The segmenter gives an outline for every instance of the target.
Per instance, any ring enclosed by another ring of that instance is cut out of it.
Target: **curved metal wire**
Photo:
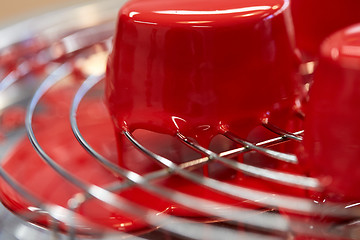
[[[233,141],[243,145],[245,147],[249,148],[258,152],[266,156],[268,156],[274,159],[275,159],[290,163],[294,163],[294,164],[298,163],[298,159],[297,159],[296,155],[292,154],[284,153],[273,150],[267,148],[263,148],[258,146],[257,145],[243,139],[228,131],[223,133],[223,135]],[[294,133],[293,136],[297,136]],[[282,135],[286,138],[287,136]]]
[[[165,158],[150,151],[143,146],[133,137],[131,133],[124,131],[125,136],[141,151],[153,159],[169,168],[174,172],[194,182],[201,184],[221,193],[225,193],[231,196],[249,200],[261,205],[275,207],[281,206],[284,209],[286,209],[291,212],[304,213],[316,213],[325,214],[329,216],[351,216],[357,217],[358,213],[351,211],[347,211],[346,206],[338,204],[330,204],[328,203],[320,206],[316,205],[311,200],[298,197],[294,197],[278,194],[270,194],[246,188],[246,187],[237,186],[203,176],[200,176],[184,170],[170,160]],[[296,207],[294,204],[296,201]]]
[[[315,190],[321,187],[319,183],[316,179],[297,175],[283,173],[271,170],[261,168],[237,162],[227,158],[222,157],[219,155],[191,141],[180,133],[177,134],[179,139],[187,145],[199,152],[205,154],[211,159],[217,160],[226,165],[232,168],[242,172],[246,174],[250,175],[266,180],[274,181],[274,182],[286,185],[311,189]],[[268,149],[262,148],[254,144],[251,144],[245,141],[244,144],[249,144],[244,148],[248,148],[263,152],[267,152]],[[224,136],[232,136],[228,137],[236,142],[242,142],[229,133],[225,133]],[[279,152],[272,152],[267,156],[279,156]]]
[[[284,130],[272,124],[267,121],[263,121],[263,126],[272,132],[276,134],[284,137],[285,138],[291,139],[296,141],[301,142],[303,138],[301,137],[303,136],[299,135],[304,133],[304,131],[300,131],[299,134],[294,134]]]
[[[118,166],[113,164],[98,153],[88,144],[81,134],[78,127],[76,119],[76,114],[79,104],[87,92],[97,83],[101,80],[101,77],[96,79],[90,78],[86,81],[85,81],[76,94],[71,109],[70,116],[73,132],[83,147],[93,156],[99,161],[110,169],[110,171],[114,171],[127,179],[127,176],[136,175],[136,181],[130,180],[131,184],[115,184],[110,187],[114,190],[122,190],[136,184],[144,189],[171,200],[184,206],[191,208],[193,208],[193,204],[196,203],[196,209],[201,212],[208,214],[213,214],[217,216],[233,220],[263,229],[269,229],[276,231],[284,232],[288,231],[288,225],[280,218],[275,217],[274,215],[270,216],[264,214],[260,215],[251,210],[237,207],[232,207],[229,212],[219,211],[214,211],[214,209],[226,209],[226,206],[207,200],[196,198],[196,197],[172,191],[159,186],[154,186],[149,182],[157,177],[162,177],[179,172],[178,168],[170,163],[170,161],[147,150],[142,146],[132,137],[130,133],[124,133],[134,144],[137,147],[153,158],[168,165],[165,165],[173,171],[159,171],[147,175],[153,177],[141,176],[128,170],[123,169]],[[318,232],[311,233],[314,235],[325,232],[320,230],[328,227],[317,224],[316,228]],[[179,137],[193,148],[201,149],[201,147],[189,142],[179,134]],[[304,231],[305,227],[306,226],[300,227],[303,223],[297,222],[296,225],[298,230]],[[289,199],[289,203],[293,205],[294,201],[300,202],[304,199]],[[208,153],[207,150],[200,150],[211,156],[212,153]],[[284,200],[283,195],[278,199]],[[282,207],[279,202],[277,206]],[[220,190],[216,188],[216,190],[221,192],[221,188]],[[262,197],[266,199],[265,194]],[[187,179],[193,180],[191,177]],[[249,221],[249,219],[253,220],[255,221]],[[270,222],[274,223],[269,225]],[[111,167],[109,168],[109,163]]]
[[[101,228],[95,224],[90,222],[83,217],[63,207],[49,203],[46,203],[41,200],[25,189],[13,178],[0,166],[0,177],[16,192],[22,196],[27,202],[34,206],[28,209],[32,212],[28,212],[25,214],[20,214],[20,216],[26,220],[30,221],[34,221],[39,215],[43,215],[48,216],[51,220],[63,223],[70,228],[75,227],[85,233],[86,232],[93,235],[97,235],[102,232]],[[93,229],[88,229],[90,225]],[[73,220],[76,219],[76,221]]]

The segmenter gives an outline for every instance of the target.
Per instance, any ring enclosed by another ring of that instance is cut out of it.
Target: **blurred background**
[[[74,4],[85,2],[89,2],[89,0],[1,0],[0,15],[0,27],[14,23],[37,15],[46,12]]]

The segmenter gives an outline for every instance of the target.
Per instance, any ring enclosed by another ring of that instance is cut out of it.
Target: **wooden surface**
[[[23,20],[30,17],[35,16],[44,12],[53,10],[73,4],[82,3],[80,2],[85,2],[88,0],[1,0],[0,9],[0,25],[3,25],[7,23],[13,23],[17,21]]]

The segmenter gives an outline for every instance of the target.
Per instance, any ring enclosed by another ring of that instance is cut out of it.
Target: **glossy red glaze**
[[[312,56],[318,56],[320,48],[320,45],[325,38],[336,31],[355,23],[360,22],[360,2],[357,0],[332,0],[331,2],[326,0],[291,0],[291,7],[295,29],[295,33],[297,44],[301,50]]]
[[[360,103],[360,25],[355,25],[338,32],[334,34],[325,41],[321,49],[321,54],[317,71],[314,78],[314,84],[310,92],[310,100],[307,112],[307,118],[305,123],[304,154],[300,155],[300,159],[312,175],[319,177],[327,189],[327,194],[331,200],[337,201],[352,200],[360,200],[360,194],[358,187],[360,180],[360,172],[356,170],[359,162],[360,150],[360,141],[359,137],[360,133],[360,111],[358,111]]]
[[[173,1],[163,0],[131,0],[121,9],[114,44],[114,48],[108,62],[106,95],[108,107],[119,132],[125,129],[132,131],[136,129],[144,129],[174,135],[177,131],[194,138],[203,145],[208,145],[212,137],[218,133],[220,127],[225,127],[245,138],[254,127],[260,124],[259,118],[266,112],[275,109],[288,108],[293,103],[297,86],[294,80],[294,71],[296,67],[296,60],[293,48],[291,22],[288,1],[278,0],[262,0],[244,1],[228,0],[224,1],[210,0],[177,0]]]

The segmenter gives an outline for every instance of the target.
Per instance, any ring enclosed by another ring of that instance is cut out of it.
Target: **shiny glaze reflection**
[[[313,86],[310,93],[310,99],[305,127],[304,146],[305,144],[305,157],[300,157],[301,162],[307,166],[309,172],[314,176],[320,177],[327,189],[327,196],[330,200],[337,201],[351,201],[360,199],[360,193],[358,190],[358,184],[360,181],[360,172],[356,170],[360,153],[360,143],[359,139],[360,131],[360,113],[359,111],[360,101],[360,25],[359,24],[340,31],[334,34],[326,40],[322,46],[318,69],[315,74]]]
[[[294,80],[294,72],[297,63],[295,58],[288,1],[278,0],[267,1],[263,0],[248,1],[182,0],[171,1],[163,0],[134,0],[129,2],[120,10],[113,50],[108,62],[106,95],[108,107],[118,130],[127,129],[131,131],[141,128],[157,132],[174,135],[177,131],[194,138],[203,145],[208,145],[212,137],[217,134],[220,128],[225,128],[245,137],[257,125],[263,114],[274,109],[288,108],[294,101],[298,85]]]

